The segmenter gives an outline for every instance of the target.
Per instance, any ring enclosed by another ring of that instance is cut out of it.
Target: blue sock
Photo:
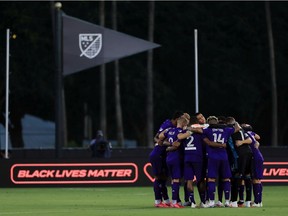
[[[256,204],[260,203],[261,201],[261,196],[260,198],[261,190],[260,192],[261,188],[260,184],[256,183],[257,184],[253,184],[254,201]]]
[[[179,201],[180,200],[179,196],[179,192],[180,184],[179,182],[173,182],[172,185],[172,200],[176,200]]]
[[[224,182],[220,181],[218,183],[217,194],[218,192],[218,200],[222,202],[223,193],[224,187],[224,185],[223,187]]]
[[[225,199],[226,200],[230,200],[230,196],[231,186],[231,182],[229,181],[225,181],[221,183],[223,183],[223,188]]]
[[[194,191],[192,191],[191,193],[190,191],[189,200],[191,203],[195,203],[194,195]]]
[[[208,182],[208,196],[210,200],[215,200],[215,189],[216,185],[215,182]]]

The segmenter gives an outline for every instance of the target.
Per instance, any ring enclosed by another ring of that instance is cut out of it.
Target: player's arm
[[[235,145],[238,147],[244,144],[251,144],[252,143],[252,139],[249,137],[243,140],[237,140],[235,141]]]
[[[192,132],[199,133],[203,133],[203,129],[199,127],[193,127],[193,125],[192,125],[188,127],[187,126],[187,130],[191,131]]]
[[[206,143],[206,144],[212,147],[225,148],[226,148],[226,143],[221,144],[223,143],[218,143],[211,141],[206,137],[202,140]]]
[[[158,134],[158,139],[157,143],[160,145],[162,145],[164,141],[166,138],[165,134],[166,130],[162,130],[164,131],[160,132],[159,136]]]
[[[189,130],[188,130],[184,133],[179,133],[177,136],[178,140],[182,140],[188,138],[190,135],[191,137],[192,132]]]
[[[255,133],[254,137],[255,137],[256,140],[260,140],[261,137],[259,137],[261,136]]]
[[[172,151],[173,151],[177,150],[181,143],[179,140],[177,140],[173,142],[171,146],[169,142],[169,146],[170,145],[167,149],[166,147],[166,151],[169,151],[167,152]]]

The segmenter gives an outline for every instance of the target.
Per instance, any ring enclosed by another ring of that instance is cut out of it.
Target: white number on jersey
[[[222,134],[213,133],[214,142],[221,143],[223,144],[224,142],[224,137],[223,139]]]

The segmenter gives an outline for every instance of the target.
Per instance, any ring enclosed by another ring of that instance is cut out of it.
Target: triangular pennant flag
[[[66,75],[72,74],[77,72],[125,57],[138,53],[159,47],[160,45],[109,29],[69,16],[63,14],[63,74]]]

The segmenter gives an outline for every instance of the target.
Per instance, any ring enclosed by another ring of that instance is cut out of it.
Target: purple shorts
[[[231,178],[231,171],[230,167],[229,162],[228,160],[221,160],[208,158],[207,171],[207,176],[208,178],[212,178],[217,179],[215,178],[220,177],[224,179],[227,178]]]
[[[203,172],[203,164],[198,162],[185,162],[184,167],[184,179],[187,180],[193,180],[195,175],[196,178],[196,181],[199,182],[203,180],[204,179]]]
[[[170,175],[172,179],[181,179],[183,175],[183,173],[181,167],[181,163],[179,162],[174,163],[168,162],[167,161],[168,172],[169,170],[169,175]]]

